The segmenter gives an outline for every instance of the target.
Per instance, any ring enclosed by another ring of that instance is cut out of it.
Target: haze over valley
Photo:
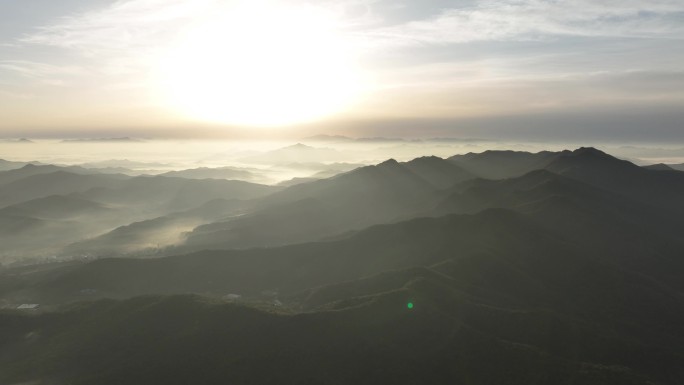
[[[376,383],[389,378],[377,366],[403,373],[399,383],[412,383],[414,376],[442,380],[467,377],[473,383],[504,383],[502,378],[481,366],[485,362],[509,373],[515,383],[547,383],[572,378],[587,384],[665,384],[681,377],[683,303],[681,298],[684,242],[684,171],[637,165],[592,147],[538,152],[495,150],[377,162],[349,157],[349,148],[317,147],[301,144],[246,155],[255,169],[236,165],[168,171],[154,175],[121,172],[121,166],[140,167],[139,161],[98,161],[90,167],[13,162],[1,175],[3,267],[0,271],[0,296],[4,309],[37,305],[39,310],[3,310],[2,384],[24,381],[116,384],[149,377],[153,383],[185,383],[200,370],[212,384],[231,378],[244,382],[280,383],[283,375],[255,374],[265,367],[288,365],[287,378],[326,382],[332,377],[345,382]],[[260,184],[247,180],[284,162],[291,162],[288,173],[305,166],[313,174],[283,183]],[[300,356],[319,349],[322,343],[335,348],[298,362],[271,352],[288,351]],[[200,351],[198,361],[188,365],[184,351]],[[161,159],[157,166],[173,164],[171,159]],[[356,360],[360,348],[367,360]],[[406,370],[409,360],[418,366]]]
[[[247,247],[311,241],[380,223],[417,216],[439,203],[437,196],[458,182],[479,178],[503,178],[521,175],[538,167],[542,168],[546,159],[513,172],[463,167],[456,160],[459,155],[481,151],[510,151],[497,149],[507,145],[519,151],[561,146],[549,144],[513,144],[479,140],[439,139],[359,138],[321,135],[302,139],[298,142],[186,142],[124,139],[15,142],[1,144],[9,155],[21,151],[22,157],[3,161],[0,181],[3,187],[0,213],[5,223],[2,264],[30,263],[122,255],[155,256],[186,250],[211,247]],[[677,162],[684,153],[683,148],[616,146],[606,147],[647,168],[676,170],[680,164],[653,163],[663,161]],[[424,179],[424,186],[414,180],[406,190],[407,196],[393,203],[385,202],[397,184],[379,185],[365,204],[357,201],[357,195],[378,182],[376,173],[398,162],[405,168],[405,178]],[[292,215],[311,228],[287,229]],[[236,235],[215,236],[222,227],[231,228]],[[359,211],[369,218],[336,218]],[[126,151],[127,159],[108,158]],[[300,235],[284,235],[285,231],[297,231]],[[386,213],[371,214],[370,208]]]
[[[684,4],[681,0],[319,0],[0,0],[0,385],[680,385],[684,383]]]

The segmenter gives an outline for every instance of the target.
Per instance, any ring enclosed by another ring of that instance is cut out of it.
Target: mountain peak
[[[389,159],[384,161],[378,164],[378,166],[395,166],[399,165],[399,162],[396,160],[392,158]]]
[[[597,149],[593,147],[580,147],[572,152],[572,154],[582,156],[594,156],[607,157],[611,157],[611,156],[602,151]]]
[[[435,162],[444,161],[444,159],[437,156],[431,155],[429,156],[424,156],[416,158],[410,161],[409,163],[414,162]]]
[[[573,170],[574,173],[581,169],[583,173],[587,173],[598,177],[601,172],[607,172],[608,169],[610,173],[622,172],[639,169],[641,168],[628,161],[616,158],[602,151],[592,147],[582,147],[570,152],[561,152],[559,157],[545,168],[565,176],[566,172]]]
[[[643,168],[651,170],[662,171],[675,171],[675,169],[666,164],[662,163],[657,163],[659,164],[655,164],[644,166],[643,167]]]
[[[312,147],[301,143],[297,143],[295,144],[284,148],[289,149],[310,149],[314,147]]]

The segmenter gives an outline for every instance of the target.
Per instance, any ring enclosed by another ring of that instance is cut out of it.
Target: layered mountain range
[[[0,235],[7,264],[0,272],[0,299],[7,309],[0,313],[0,383],[7,384],[384,384],[462,383],[473,384],[680,384],[684,375],[684,172],[662,167],[641,167],[590,147],[569,151],[532,153],[492,150],[444,158],[424,157],[405,162],[393,160],[287,186],[270,186],[234,180],[198,179],[198,173],[132,177],[36,165],[0,172]],[[48,262],[29,263],[22,255],[49,256]],[[40,304],[39,311],[13,310],[19,304]]]

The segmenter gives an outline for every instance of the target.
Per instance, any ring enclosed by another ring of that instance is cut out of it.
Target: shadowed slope
[[[418,212],[427,207],[436,195],[435,186],[394,160],[388,160],[378,165],[363,167],[331,178],[293,186],[264,198],[254,212],[227,222],[219,222],[199,227],[189,234],[186,245],[187,249],[210,248],[238,248],[254,246],[269,246],[315,240],[354,229],[360,229],[374,224],[395,221],[408,214]]]
[[[534,170],[543,168],[562,153],[545,151],[537,153],[533,153],[516,151],[508,151],[491,150],[480,153],[470,153],[451,157],[448,159],[471,173],[487,179],[501,179],[520,176]]]

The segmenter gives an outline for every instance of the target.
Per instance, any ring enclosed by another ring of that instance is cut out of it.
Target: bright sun
[[[244,5],[222,11],[190,29],[164,58],[160,70],[164,94],[168,97],[172,106],[192,118],[207,121],[254,126],[278,126],[310,121],[342,110],[357,98],[361,90],[361,81],[349,46],[335,29],[334,20],[315,9],[287,7],[256,2],[260,4]]]

